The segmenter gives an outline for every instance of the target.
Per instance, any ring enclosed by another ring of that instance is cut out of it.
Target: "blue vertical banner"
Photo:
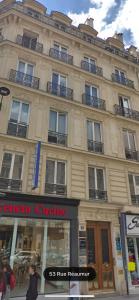
[[[39,141],[38,141],[35,147],[35,155],[34,168],[33,181],[33,185],[32,189],[36,189],[38,187],[39,177],[40,161],[41,146],[41,142]]]

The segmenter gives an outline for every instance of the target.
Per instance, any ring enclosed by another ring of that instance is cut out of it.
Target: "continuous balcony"
[[[49,129],[48,136],[48,142],[51,143],[57,144],[63,146],[67,146],[67,134],[65,134],[57,132],[51,131]]]
[[[89,106],[93,107],[97,109],[104,110],[106,110],[106,107],[105,100],[103,100],[97,97],[89,95],[90,94],[83,94],[82,97],[82,103]]]
[[[125,77],[120,76],[116,75],[118,74],[112,73],[112,81],[113,81],[128,87],[134,89],[134,82],[131,80]]]
[[[21,137],[22,138],[26,138],[27,136],[28,125],[21,123],[17,123],[13,121],[9,121],[8,125],[7,134],[13,136]]]
[[[99,202],[99,200],[103,201],[107,201],[107,191],[103,191],[90,188],[89,191],[89,199],[92,200],[98,200]]]
[[[97,75],[99,76],[103,76],[103,72],[102,68],[97,66],[94,64],[89,63],[85,61],[81,61],[81,68],[84,70]]]
[[[9,179],[0,177],[0,189],[9,190],[21,191],[22,187],[22,182],[21,180],[13,179]]]
[[[131,200],[133,205],[135,205],[139,206],[139,195],[131,195]]]
[[[67,193],[67,186],[65,185],[60,184],[56,184],[46,183],[45,186],[45,193],[50,194],[62,195],[66,195]]]
[[[64,98],[68,100],[73,100],[73,90],[62,85],[59,85],[52,82],[48,82],[47,85],[47,92],[54,95]]]
[[[99,142],[88,139],[88,150],[94,152],[101,154],[105,153],[104,152],[103,146],[104,146],[102,142]]]
[[[36,77],[32,76],[22,72],[11,69],[9,77],[9,80],[16,83],[20,84],[24,86],[30,87],[34,89],[39,89],[39,85],[40,79]]]
[[[125,148],[125,153],[126,159],[132,160],[139,161],[139,152],[135,150]]]
[[[64,62],[71,65],[73,64],[73,56],[70,55],[64,52],[58,50],[54,48],[51,48],[49,52],[50,57],[51,57]]]
[[[137,121],[139,121],[139,112],[128,108],[122,107],[116,104],[117,105],[114,105],[115,114],[117,115],[124,116],[124,117],[133,119]]]
[[[33,50],[39,53],[42,53],[43,51],[43,44],[33,40],[29,40],[29,38],[24,37],[26,36],[17,35],[16,42],[17,44],[29,49]]]

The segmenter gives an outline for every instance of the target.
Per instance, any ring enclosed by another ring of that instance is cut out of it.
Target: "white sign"
[[[139,215],[126,215],[126,227],[127,235],[138,235],[139,237]]]

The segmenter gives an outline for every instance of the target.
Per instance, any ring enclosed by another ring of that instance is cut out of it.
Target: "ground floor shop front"
[[[68,293],[69,287],[69,282],[52,282],[46,283],[43,274],[46,267],[61,267],[78,266],[78,207],[79,201],[75,200],[55,198],[51,198],[16,194],[12,194],[6,193],[6,197],[4,199],[0,198],[0,263],[6,258],[14,271],[16,278],[16,287],[11,296],[24,296],[27,290],[29,277],[28,272],[28,268],[30,264],[35,264],[40,277],[39,286],[39,293],[45,294],[50,293],[54,294],[56,293],[63,292]]]

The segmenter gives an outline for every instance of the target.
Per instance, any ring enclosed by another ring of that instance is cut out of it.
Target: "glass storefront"
[[[129,237],[127,238],[128,254],[128,270],[130,274],[130,278],[132,286],[133,285],[139,285],[139,237]]]
[[[70,265],[70,221],[64,220],[56,220],[30,219],[18,218],[2,217],[0,220],[0,260],[2,261],[5,255],[9,261],[12,268],[13,268],[16,278],[16,287],[13,292],[13,296],[24,296],[26,293],[29,277],[28,272],[28,268],[31,263],[35,264],[40,275],[39,288],[39,292],[43,294],[44,293],[67,292],[68,288],[68,283],[64,282],[45,282],[43,275],[43,272],[46,267],[56,266],[58,267],[65,266],[65,267]]]

